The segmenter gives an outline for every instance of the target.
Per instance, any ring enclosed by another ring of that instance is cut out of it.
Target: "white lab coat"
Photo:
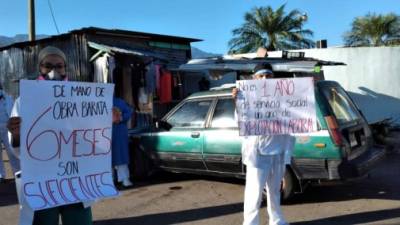
[[[290,163],[295,141],[295,137],[291,135],[271,135],[269,136],[247,136],[243,137],[242,142],[242,160],[245,165],[259,168],[263,166],[264,162],[265,156],[284,154],[284,164],[290,164]]]

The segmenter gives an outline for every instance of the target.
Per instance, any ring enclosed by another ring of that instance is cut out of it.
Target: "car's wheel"
[[[284,176],[282,180],[281,187],[281,203],[283,204],[288,203],[293,196],[295,191],[295,186],[296,178],[290,168],[286,168]],[[266,201],[267,199],[266,191],[264,188],[263,195],[263,200]]]
[[[153,172],[154,167],[151,159],[145,154],[143,146],[137,144],[131,143],[130,150],[131,148],[131,164],[130,169],[131,177],[138,180],[148,178]]]
[[[290,168],[286,168],[283,180],[282,179],[281,190],[281,202],[284,203],[288,203],[291,198],[293,197],[295,190],[295,185],[294,187],[296,180],[295,176],[293,173]]]

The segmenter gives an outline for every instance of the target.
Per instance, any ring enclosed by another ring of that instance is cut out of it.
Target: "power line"
[[[54,13],[52,8],[50,0],[46,1],[48,2],[48,5],[52,16],[53,22],[57,31],[58,34],[60,34],[57,24],[56,20],[55,19]]]

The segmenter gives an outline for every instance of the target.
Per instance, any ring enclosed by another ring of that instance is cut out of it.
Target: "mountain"
[[[28,35],[26,34],[18,34],[13,37],[1,36],[0,34],[0,47],[9,45],[14,43],[19,42],[27,41],[28,39]],[[36,35],[36,39],[42,39],[50,36],[48,35]]]
[[[8,45],[14,43],[14,39],[9,37],[4,36],[0,36],[0,47]]]
[[[214,57],[223,56],[220,54],[218,54],[206,52],[201,50],[197,48],[192,46],[191,48],[192,56],[193,59],[203,58]]]

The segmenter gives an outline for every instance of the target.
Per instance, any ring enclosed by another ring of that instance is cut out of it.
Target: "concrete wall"
[[[386,118],[392,118],[395,123],[400,124],[400,47],[360,47],[358,48],[337,48],[315,49],[309,49],[299,50],[305,52],[305,56],[324,60],[344,62],[347,66],[327,66],[323,67],[326,80],[334,80],[340,83],[350,94],[353,99],[362,111],[370,123],[376,122]],[[281,51],[267,53],[270,57],[281,57]],[[238,55],[251,58],[256,57],[256,53]]]
[[[393,119],[395,123],[400,123],[400,47],[362,47],[358,48],[339,48],[315,49],[305,50],[305,56],[326,60],[346,62],[347,66],[328,66],[324,67],[324,72],[326,80],[334,80],[338,82],[349,92],[356,103],[363,112],[369,122],[372,123],[389,117]]]

